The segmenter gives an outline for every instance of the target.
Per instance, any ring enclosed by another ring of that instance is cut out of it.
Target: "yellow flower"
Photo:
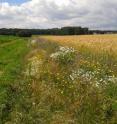
[[[63,94],[63,91],[61,91],[61,94]]]

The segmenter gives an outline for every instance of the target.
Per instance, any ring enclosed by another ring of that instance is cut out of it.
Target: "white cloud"
[[[6,27],[7,28],[13,28],[11,27],[18,28],[49,28],[65,26],[70,25],[79,26],[79,25],[83,26],[87,26],[93,29],[99,29],[97,28],[106,29],[117,29],[117,22],[116,24],[117,16],[117,0],[69,0],[32,0],[19,5],[11,5],[7,3],[3,3],[1,8],[0,9],[0,28]]]

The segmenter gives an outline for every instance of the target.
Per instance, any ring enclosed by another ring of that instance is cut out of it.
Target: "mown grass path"
[[[1,44],[0,47],[3,47],[14,44],[15,41],[16,43],[16,40],[13,41]]]
[[[15,37],[11,36],[0,36],[0,124],[4,124],[5,123],[8,118],[9,120],[9,115],[13,108],[15,104],[17,95],[16,91],[17,87],[17,86],[22,79],[22,70],[23,68],[25,55],[28,53],[29,49],[27,46],[28,42],[28,39]]]

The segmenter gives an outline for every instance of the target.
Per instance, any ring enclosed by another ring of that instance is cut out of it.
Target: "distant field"
[[[116,34],[114,35],[87,35],[71,36],[43,36],[43,38],[46,38],[48,40],[57,42],[63,45],[67,45],[75,47],[77,50],[80,47],[87,47],[95,51],[100,52],[104,51],[108,51],[112,52],[111,51],[115,52],[116,55],[117,47],[117,36]],[[103,51],[100,51],[101,50]]]

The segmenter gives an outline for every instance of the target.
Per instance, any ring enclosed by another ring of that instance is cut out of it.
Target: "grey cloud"
[[[57,4],[56,0],[31,0],[19,6],[6,4],[4,2],[4,5],[0,12],[0,27],[7,27],[36,28],[48,28],[59,27],[68,25],[72,25],[76,26],[80,25],[83,26],[87,26],[93,29],[117,29],[117,22],[116,24],[117,16],[117,0],[89,0],[66,0],[70,3],[66,5],[62,4],[61,5]]]

